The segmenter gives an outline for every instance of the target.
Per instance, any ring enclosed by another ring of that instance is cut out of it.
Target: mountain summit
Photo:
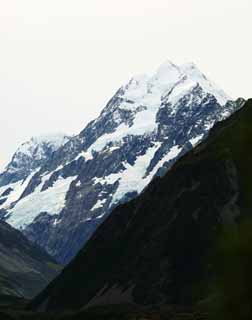
[[[70,139],[46,157],[42,164],[36,165],[24,175],[15,175],[8,181],[8,168],[0,177],[0,216],[14,227],[20,230],[30,239],[44,248],[61,263],[68,263],[86,242],[101,223],[118,204],[133,198],[143,190],[156,175],[163,175],[177,159],[191,149],[206,137],[210,128],[217,122],[226,118],[242,105],[243,100],[231,101],[225,93],[209,80],[191,63],[180,66],[165,61],[153,75],[134,77],[117,91],[102,111],[99,117],[87,125],[80,134]]]
[[[11,162],[7,166],[4,172],[0,173],[0,186],[16,182],[22,179],[24,179],[35,170],[44,165],[46,161],[50,158],[55,151],[67,142],[70,138],[63,134],[53,134],[49,135],[44,135],[36,137],[32,137],[29,141],[24,142],[17,150],[13,156]]]

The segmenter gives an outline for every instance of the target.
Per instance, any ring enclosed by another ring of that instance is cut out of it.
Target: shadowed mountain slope
[[[251,168],[252,158],[252,100],[249,100],[242,109],[228,119],[216,125],[211,131],[208,139],[178,161],[163,178],[156,178],[140,196],[126,204],[117,207],[104,223],[99,228],[84,248],[56,279],[32,302],[32,308],[46,310],[78,309],[87,306],[109,304],[134,303],[143,305],[176,304],[182,305],[189,304],[199,299],[205,293],[200,288],[209,281],[213,275],[211,265],[208,261],[210,252],[224,224],[235,224],[241,218],[251,214],[252,204],[252,172]]]
[[[5,301],[13,299],[16,297],[29,299],[32,298],[45,288],[48,283],[57,275],[60,270],[60,268],[48,254],[38,247],[27,240],[21,233],[4,222],[0,222],[0,304]]]

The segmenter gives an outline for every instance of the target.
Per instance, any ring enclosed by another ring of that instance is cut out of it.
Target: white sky
[[[242,96],[246,98],[251,96],[252,52],[251,36],[252,28],[252,0],[90,0],[0,0],[0,168],[7,162],[17,146],[31,136],[54,132],[78,133],[92,119],[97,116],[107,101],[121,85],[129,79],[132,75],[151,71],[167,59],[179,64],[189,61],[195,62],[201,70],[216,82],[230,95],[234,97]]]

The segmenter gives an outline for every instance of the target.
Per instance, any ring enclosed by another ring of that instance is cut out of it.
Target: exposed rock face
[[[9,193],[8,196],[0,195],[0,216],[13,226],[23,231],[28,238],[43,247],[61,263],[68,263],[91,236],[96,228],[109,214],[114,207],[135,197],[146,187],[155,176],[164,174],[176,160],[205,138],[213,124],[226,118],[242,105],[243,99],[233,102],[219,89],[206,78],[192,63],[178,67],[167,61],[151,76],[140,76],[132,78],[129,83],[119,89],[103,110],[98,118],[90,123],[80,134],[72,138],[49,157],[38,170],[27,177],[25,181],[15,179],[18,185],[13,185],[6,181],[2,185],[0,193]]]
[[[251,168],[252,158],[251,146],[252,142],[252,99],[244,107],[228,119],[217,125],[211,131],[208,139],[184,156],[161,178],[154,179],[141,195],[128,203],[118,206],[98,229],[78,255],[32,304],[35,309],[42,307],[47,310],[77,309],[87,306],[110,304],[136,303],[142,305],[187,305],[201,297],[200,287],[204,288],[213,275],[209,253],[213,247],[223,225],[236,223],[252,213],[252,172]]]
[[[4,222],[0,222],[0,301],[2,296],[20,297],[28,299],[32,298],[45,288],[50,281],[58,274],[61,268],[45,251],[28,241],[21,232],[13,228]]]

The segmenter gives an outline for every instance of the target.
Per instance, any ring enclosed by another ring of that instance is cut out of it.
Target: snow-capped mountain
[[[8,209],[16,203],[20,199],[25,196],[25,191],[28,183],[33,175],[51,159],[53,155],[53,153],[70,140],[70,137],[62,134],[55,134],[53,135],[46,135],[32,138],[21,145],[14,154],[11,161],[0,175],[0,217],[4,210],[4,209]]]
[[[0,186],[5,185],[10,183],[14,183],[18,181],[23,180],[37,169],[45,164],[47,160],[51,157],[54,152],[67,142],[71,138],[63,134],[55,134],[53,135],[45,135],[37,137],[33,137],[28,141],[22,144],[17,150],[13,156],[11,162],[7,166],[5,170],[0,174]]]
[[[23,231],[27,237],[44,248],[59,261],[65,263],[69,262],[72,258],[116,205],[131,199],[141,192],[155,176],[163,174],[176,160],[206,137],[207,133],[215,123],[224,119],[241,106],[244,100],[231,101],[227,95],[200,72],[193,63],[177,66],[168,61],[161,65],[153,75],[133,77],[128,83],[120,88],[104,108],[98,118],[93,121],[78,135],[72,138],[55,151],[29,175],[12,181],[0,180],[0,211],[3,218],[14,227]],[[21,185],[22,190],[21,197],[14,196]]]

